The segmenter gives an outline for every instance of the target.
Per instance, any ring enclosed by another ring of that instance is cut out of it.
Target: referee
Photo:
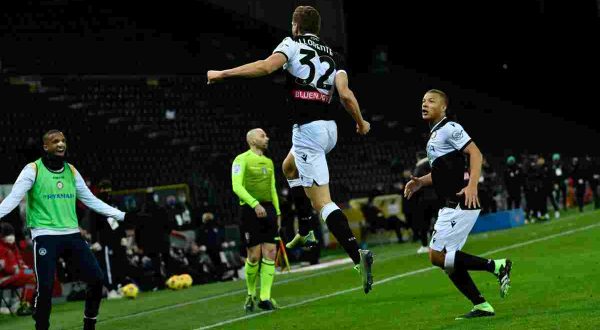
[[[232,166],[232,184],[234,193],[239,197],[242,210],[241,226],[243,238],[247,248],[247,257],[245,265],[246,280],[248,293],[244,307],[247,313],[254,310],[254,301],[256,294],[256,278],[259,271],[259,261],[261,262],[260,269],[260,300],[257,306],[265,311],[275,309],[275,305],[271,298],[271,292],[275,271],[274,261],[276,252],[275,238],[278,234],[278,223],[280,219],[279,202],[275,185],[274,166],[272,160],[263,155],[268,147],[269,139],[264,131],[258,127],[248,132],[246,138],[250,149],[236,157]]]
[[[25,166],[15,182],[11,192],[0,205],[0,219],[18,206],[23,197],[27,194],[27,225],[30,229],[34,245],[34,262],[37,285],[33,316],[36,330],[48,330],[51,308],[51,298],[57,259],[62,255],[70,255],[77,264],[82,278],[87,284],[84,318],[84,330],[94,329],[102,297],[103,274],[88,245],[81,236],[76,215],[76,199],[78,199],[91,209],[107,217],[113,227],[118,226],[115,220],[124,221],[125,213],[106,204],[94,196],[87,187],[82,177],[73,166],[64,160],[67,147],[66,139],[63,133],[57,130],[51,130],[43,135],[43,148],[45,152],[43,157]]]

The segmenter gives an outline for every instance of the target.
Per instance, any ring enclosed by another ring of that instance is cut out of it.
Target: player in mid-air
[[[480,151],[461,125],[446,118],[446,111],[448,104],[448,97],[443,91],[433,89],[426,93],[422,101],[422,117],[431,127],[430,136],[427,145],[427,153],[432,169],[431,173],[421,177],[414,177],[406,185],[404,194],[408,199],[417,191],[425,186],[433,185],[437,194],[441,200],[442,204],[430,243],[430,260],[433,265],[443,268],[453,283],[474,305],[471,311],[457,319],[494,316],[496,312],[480,293],[467,271],[488,271],[496,276],[500,284],[500,295],[505,298],[510,287],[511,260],[505,259],[484,259],[461,251],[480,212],[477,187],[481,172],[482,156]],[[466,188],[464,182],[464,171],[466,167],[464,154],[469,156],[469,181]]]
[[[207,72],[208,85],[230,78],[250,78],[268,75],[283,67],[287,75],[287,97],[293,123],[292,147],[283,164],[283,170],[294,193],[303,189],[311,204],[354,262],[356,270],[361,274],[364,292],[368,293],[371,289],[373,281],[371,271],[373,256],[372,251],[359,249],[357,241],[349,227],[346,216],[331,199],[329,188],[329,174],[326,156],[336,145],[337,137],[337,127],[332,114],[338,108],[332,101],[336,90],[343,106],[356,122],[356,130],[358,134],[365,135],[370,131],[370,124],[362,117],[357,99],[348,86],[348,77],[341,57],[319,38],[321,19],[319,12],[311,6],[300,6],[295,9],[292,19],[292,37],[285,38],[268,58],[228,70]],[[308,227],[300,225],[301,231],[295,240],[303,243],[312,239]]]

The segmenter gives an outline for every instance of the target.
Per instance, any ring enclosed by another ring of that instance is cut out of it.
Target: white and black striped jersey
[[[427,153],[432,169],[432,181],[437,194],[443,201],[460,201],[464,209],[464,196],[459,198],[455,195],[465,187],[465,177],[466,163],[463,151],[472,141],[470,137],[460,124],[445,118],[431,129],[429,140],[427,144]]]
[[[286,74],[286,85],[288,105],[292,106],[292,122],[302,124],[317,120],[328,120],[333,118],[333,112],[339,105],[331,103],[335,89],[335,78],[337,73],[345,70],[342,56],[335,52],[315,35],[307,34],[291,38],[287,37],[276,48],[273,53],[280,53],[286,56],[287,61],[284,67]]]

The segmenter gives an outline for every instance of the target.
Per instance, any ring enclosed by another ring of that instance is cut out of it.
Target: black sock
[[[35,329],[38,330],[48,330],[49,328],[49,323],[41,322],[36,321],[35,325]]]
[[[96,319],[94,318],[95,319],[84,317],[84,325],[83,329],[86,330],[95,330]]]
[[[428,230],[426,229],[424,230],[420,230],[419,233],[421,244],[422,246],[427,247],[428,245],[428,240],[427,242],[428,236]]]
[[[299,217],[298,222],[299,230],[298,228],[298,233],[303,236],[306,236],[310,230],[311,216],[307,216],[309,217]]]
[[[86,290],[86,296],[84,312],[85,320],[89,320],[88,322],[95,324],[95,319],[98,315],[99,310],[102,297],[103,285],[101,281],[93,283],[88,283],[88,286]],[[93,327],[89,329],[95,329]]]
[[[465,296],[475,305],[485,302],[485,300],[477,288],[469,274],[466,270],[455,270],[449,277],[454,284],[464,296]]]
[[[291,195],[293,199],[296,209],[296,213],[298,217],[298,225],[299,229],[298,233],[303,236],[307,235],[310,229],[310,221],[312,214],[312,206],[309,200],[304,191],[304,188],[300,186],[301,187],[291,187]]]
[[[357,265],[360,261],[360,255],[358,251],[359,249],[356,239],[349,226],[348,221],[346,217],[340,209],[337,209],[329,214],[327,217],[326,222],[329,229],[334,236],[342,246],[353,261]]]
[[[495,268],[495,262],[491,259],[486,259],[465,253],[461,251],[456,251],[455,255],[454,264],[454,268],[457,269],[471,270],[482,271],[494,272]]]

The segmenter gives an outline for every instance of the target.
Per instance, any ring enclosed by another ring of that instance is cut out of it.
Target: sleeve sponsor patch
[[[241,172],[241,168],[240,164],[233,164],[232,169],[232,173],[235,175],[239,174]]]
[[[458,141],[460,141],[463,137],[463,130],[458,130],[452,133],[452,139]]]

